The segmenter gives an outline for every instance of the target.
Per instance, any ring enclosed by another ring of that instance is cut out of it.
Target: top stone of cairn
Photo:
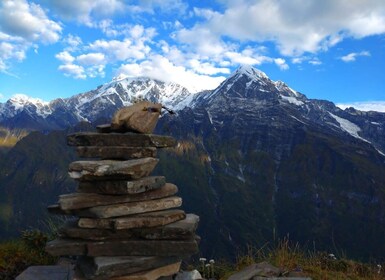
[[[111,131],[120,132],[132,131],[140,133],[149,134],[153,132],[157,123],[159,117],[161,113],[162,105],[159,103],[154,103],[146,101],[141,101],[130,106],[121,108],[115,113],[112,119],[110,127]]]

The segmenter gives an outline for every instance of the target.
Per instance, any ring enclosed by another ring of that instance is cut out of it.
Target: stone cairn
[[[76,221],[67,221],[59,231],[59,237],[46,245],[46,251],[55,256],[76,256],[75,275],[72,279],[148,280],[169,279],[179,271],[181,260],[198,252],[197,236],[194,234],[200,217],[193,214],[186,214],[183,210],[175,208],[182,206],[182,198],[175,196],[178,190],[174,184],[167,183],[164,176],[149,176],[159,160],[155,158],[157,149],[175,146],[176,142],[172,137],[151,134],[156,124],[162,108],[161,104],[141,102],[121,109],[113,117],[111,124],[98,126],[96,133],[85,132],[72,134],[67,137],[68,145],[75,146],[79,157],[95,159],[72,162],[69,166],[69,176],[79,182],[76,193],[60,195],[58,204],[49,207],[49,211],[56,214],[77,216]]]

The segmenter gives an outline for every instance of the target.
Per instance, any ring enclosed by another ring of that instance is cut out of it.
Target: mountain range
[[[134,79],[118,76],[108,83],[93,90],[64,99],[60,98],[47,102],[34,98],[19,94],[14,96],[5,103],[0,105],[0,125],[10,128],[18,128],[34,130],[43,130],[64,129],[69,126],[73,126],[82,121],[95,122],[98,118],[105,117],[109,117],[115,112],[117,108],[131,104],[136,100],[143,99],[161,103],[166,106],[175,109],[179,109],[189,104],[190,100],[193,95],[189,93],[187,89],[175,83],[167,83],[147,78],[140,78]]]
[[[161,174],[177,185],[184,200],[184,208],[201,216],[200,230],[202,254],[211,257],[233,257],[248,245],[257,247],[289,235],[290,239],[325,250],[343,250],[350,256],[366,259],[383,257],[385,225],[385,113],[359,111],[352,108],[342,110],[329,101],[309,99],[280,81],[273,81],[264,73],[249,66],[242,66],[232,74],[217,89],[193,94],[180,85],[143,78],[118,77],[94,90],[65,99],[57,99],[48,103],[22,96],[17,96],[0,105],[0,125],[6,130],[33,131],[16,143],[0,160],[0,235],[4,238],[14,235],[23,228],[41,226],[46,217],[45,207],[55,202],[58,194],[72,191],[76,185],[66,175],[68,163],[76,158],[72,150],[65,146],[65,135],[71,131],[90,130],[97,123],[105,122],[119,108],[142,98],[163,104],[176,111],[175,115],[163,114],[155,132],[174,136],[178,141],[178,147],[160,152],[161,161],[155,172]]]

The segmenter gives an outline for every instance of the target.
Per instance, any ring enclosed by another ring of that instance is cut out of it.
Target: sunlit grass
[[[238,255],[235,263],[231,263],[227,261],[216,261],[215,270],[215,279],[225,280],[231,275],[253,264],[265,261],[282,270],[282,276],[288,276],[292,271],[300,272],[303,277],[309,277],[315,280],[376,280],[385,279],[385,274],[383,269],[384,263],[378,263],[369,264],[347,259],[343,256],[335,256],[332,254],[304,249],[297,243],[292,243],[287,239],[283,239],[275,245],[267,244],[261,248],[248,247],[246,252]],[[196,268],[202,272],[202,265],[197,264]]]

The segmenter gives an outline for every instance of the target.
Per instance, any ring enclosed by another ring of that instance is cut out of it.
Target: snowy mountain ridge
[[[92,121],[95,114],[109,105],[119,107],[131,105],[135,100],[142,99],[149,100],[153,102],[159,102],[168,107],[174,110],[179,110],[189,105],[192,100],[194,95],[182,86],[175,83],[158,81],[144,77],[134,78],[129,78],[121,75],[116,77],[110,82],[88,92],[75,95],[69,98],[59,98],[48,102],[21,94],[16,95],[9,99],[6,103],[0,104],[0,122],[13,118],[22,113],[28,115],[32,118],[37,118],[48,119],[58,111],[66,111],[71,114],[79,121]]]
[[[227,79],[221,83],[219,87],[210,93],[204,95],[200,94],[194,100],[193,104],[194,109],[199,107],[206,112],[215,129],[219,130],[223,124],[223,119],[226,119],[226,114],[232,114],[229,104],[234,103],[239,110],[246,112],[247,118],[255,119],[255,123],[258,124],[265,122],[270,125],[276,122],[276,126],[288,125],[287,117],[293,120],[302,126],[314,126],[333,134],[340,135],[343,137],[351,137],[369,144],[377,150],[380,154],[384,155],[385,149],[385,141],[381,140],[379,135],[384,135],[385,131],[385,114],[377,112],[362,112],[351,108],[343,110],[337,107],[334,103],[323,100],[317,100],[309,99],[304,95],[292,89],[281,81],[273,81],[264,73],[251,67],[246,66],[240,68],[236,71]],[[278,114],[283,114],[279,118],[275,117],[269,117]],[[262,117],[264,112],[268,112],[266,119]]]
[[[0,125],[11,128],[44,129],[61,129],[82,121],[94,122],[102,118],[110,118],[117,109],[129,105],[138,100],[142,99],[160,103],[176,112],[188,107],[192,109],[203,108],[209,116],[222,115],[218,120],[212,116],[211,121],[217,124],[223,123],[223,114],[215,114],[220,111],[226,114],[232,114],[225,111],[230,102],[235,102],[240,110],[250,110],[250,116],[255,117],[251,112],[271,108],[271,110],[284,110],[288,117],[303,125],[317,125],[335,133],[342,133],[371,144],[380,152],[385,152],[385,142],[379,146],[376,134],[382,135],[385,131],[385,114],[376,112],[361,112],[351,108],[343,110],[335,106],[332,102],[309,99],[304,95],[292,89],[282,81],[272,81],[265,73],[250,66],[244,66],[240,67],[218,86],[215,90],[192,93],[182,86],[171,82],[165,82],[144,77],[133,78],[122,75],[117,76],[107,83],[93,90],[63,99],[59,98],[49,102],[23,95],[16,95],[3,104],[0,103]]]

